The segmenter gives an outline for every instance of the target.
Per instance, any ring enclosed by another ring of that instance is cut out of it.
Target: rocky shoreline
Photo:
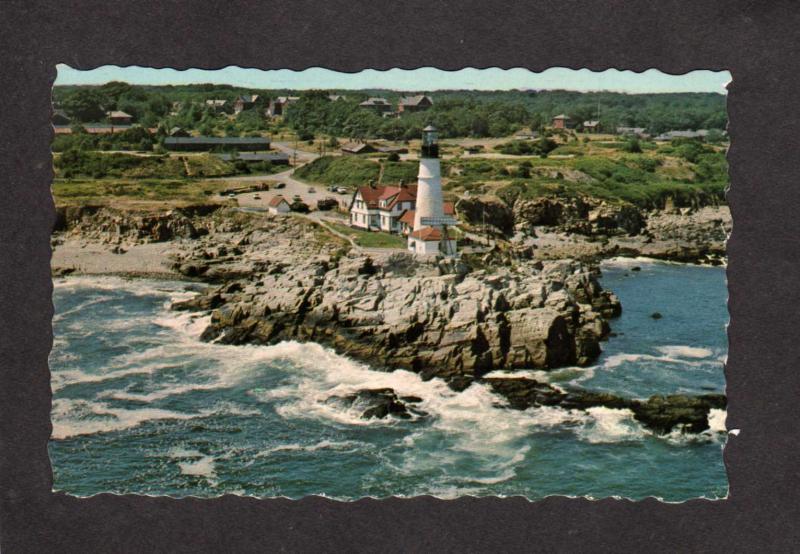
[[[631,410],[638,421],[659,434],[678,428],[695,434],[708,428],[708,411],[725,406],[722,395],[655,397],[643,402],[584,390],[565,391],[527,378],[484,378],[495,370],[544,369],[591,364],[601,352],[600,344],[610,333],[609,321],[622,311],[618,299],[599,285],[596,261],[606,256],[662,254],[669,259],[713,262],[727,233],[725,219],[715,210],[680,214],[651,214],[642,222],[631,212],[605,213],[599,205],[577,233],[564,208],[527,206],[524,225],[517,219],[510,240],[498,240],[491,251],[453,261],[439,260],[419,261],[403,251],[362,254],[309,219],[244,213],[215,207],[192,207],[161,213],[120,212],[103,207],[59,211],[53,268],[55,274],[80,273],[167,274],[211,284],[204,292],[172,308],[210,313],[211,318],[201,340],[233,344],[275,344],[285,340],[314,341],[382,370],[405,369],[420,373],[424,379],[441,378],[455,390],[463,390],[476,381],[489,385],[515,409],[546,405],[581,410],[599,406]],[[408,399],[361,391],[343,403],[366,403],[365,417],[382,417],[413,412]],[[71,266],[63,250],[73,248],[72,259],[87,250],[82,267]],[[105,249],[106,262],[92,253]],[[563,214],[554,219],[547,209]]]

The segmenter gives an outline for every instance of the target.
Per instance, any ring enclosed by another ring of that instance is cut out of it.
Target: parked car
[[[293,197],[293,201],[297,202],[302,201],[302,199],[300,195],[296,194]]]
[[[286,184],[284,183],[279,183],[275,185],[276,190],[277,189],[282,189],[286,187]]]
[[[327,190],[330,192],[336,192],[338,187],[334,185],[331,185],[327,187]]]
[[[236,196],[236,194],[234,193],[228,193],[227,197],[228,196],[230,198],[235,198]]]
[[[316,193],[316,189],[313,187],[309,187],[308,192],[311,193]]]
[[[343,187],[339,187],[335,190],[340,194],[347,194],[348,192],[349,191],[345,188]]]
[[[255,200],[259,200],[261,199],[260,195],[257,194],[253,196],[254,201]]]
[[[328,197],[317,201],[317,209],[321,211],[327,211],[336,208],[338,205],[338,200],[335,198]]]
[[[308,213],[310,210],[309,206],[303,202],[296,200],[290,206],[290,210],[294,212],[303,213]]]

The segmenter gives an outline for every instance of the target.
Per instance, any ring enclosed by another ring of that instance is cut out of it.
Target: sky
[[[725,85],[731,81],[730,72],[698,70],[681,75],[671,75],[652,69],[639,73],[614,69],[596,72],[585,69],[550,68],[540,73],[521,68],[504,69],[498,68],[477,69],[471,68],[449,71],[428,67],[408,70],[396,68],[384,71],[369,69],[354,73],[345,73],[317,67],[296,71],[287,69],[265,70],[230,66],[217,70],[190,69],[182,71],[166,68],[103,66],[84,72],[59,63],[56,85],[79,84],[101,84],[115,80],[136,84],[176,84],[213,83],[263,89],[386,89],[408,91],[431,91],[447,89],[494,90],[532,89],[558,89],[582,91],[609,91],[633,93],[684,92],[713,92],[726,94]]]

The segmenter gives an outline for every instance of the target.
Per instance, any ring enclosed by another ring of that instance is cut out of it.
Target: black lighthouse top
[[[423,129],[422,136],[421,157],[426,158],[438,158],[438,140],[436,128],[430,125]]]

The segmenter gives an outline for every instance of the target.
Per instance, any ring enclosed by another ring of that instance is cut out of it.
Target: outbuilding
[[[110,124],[117,125],[130,125],[132,122],[133,116],[125,112],[117,110],[118,111],[112,111],[107,113],[108,120]]]
[[[269,213],[274,214],[283,214],[287,213],[291,211],[290,205],[286,199],[281,195],[276,195],[269,201],[268,208]]]

